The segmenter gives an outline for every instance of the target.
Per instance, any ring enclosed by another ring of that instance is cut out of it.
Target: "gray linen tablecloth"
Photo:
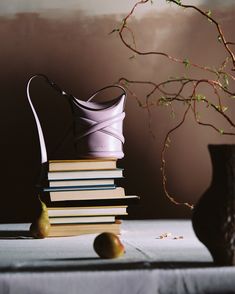
[[[75,237],[53,238],[38,240],[27,237],[29,224],[0,224],[0,294],[31,293],[82,294],[97,293],[101,294],[112,293],[132,294],[165,293],[235,293],[235,267],[215,267],[208,251],[196,238],[192,229],[191,222],[187,220],[150,220],[132,221],[123,221],[121,238],[126,248],[126,254],[119,259],[105,260],[100,259],[93,250],[93,241],[96,235],[84,235]],[[171,236],[163,239],[159,238],[161,233],[171,232]],[[183,236],[183,239],[174,239],[179,236]]]

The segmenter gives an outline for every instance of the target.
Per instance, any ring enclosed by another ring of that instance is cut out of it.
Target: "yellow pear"
[[[95,238],[93,246],[97,254],[102,258],[107,258],[105,259],[112,258],[116,258],[121,256],[125,253],[125,249],[118,236],[112,233],[108,232],[105,232],[100,234]]]
[[[45,204],[45,203],[42,202],[40,198],[39,197],[40,205],[40,212],[38,216],[35,220],[31,225],[30,227],[30,231],[31,235],[35,238],[44,238],[48,236],[50,229],[50,225],[47,208]]]

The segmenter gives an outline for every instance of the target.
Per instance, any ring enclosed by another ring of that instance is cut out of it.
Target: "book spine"
[[[77,216],[79,217],[76,216],[72,217],[49,217],[50,224],[88,224],[105,223],[115,223],[115,216]]]
[[[84,179],[82,180],[71,180],[73,181],[67,180],[50,180],[49,182],[49,186],[52,187],[66,187],[89,186],[116,186],[114,180],[115,179],[102,179],[94,180]]]
[[[55,201],[51,201],[50,196],[46,192],[43,196],[43,200],[47,206],[48,207],[54,208],[59,207],[57,208],[66,207],[77,207],[98,206],[110,206],[131,205],[136,205],[140,203],[140,199],[138,196],[129,198],[128,196],[123,197],[119,198],[105,199],[96,199],[76,200],[71,200]]]
[[[98,190],[100,189],[92,190],[76,190],[72,191],[68,190],[64,191],[50,191],[50,197],[52,201],[68,200],[93,199],[105,199],[121,197],[125,197],[125,192],[123,188],[119,187],[115,189],[108,189],[102,190],[104,189]]]
[[[66,171],[85,170],[94,170],[92,169],[99,170],[110,169],[114,169],[117,167],[116,164],[117,160],[113,158],[108,158],[106,159],[101,159],[103,160],[98,159],[78,160],[61,160],[57,161],[55,160],[49,161],[49,171]]]
[[[116,185],[92,185],[88,186],[65,186],[51,187],[47,187],[42,190],[45,192],[68,191],[77,191],[94,190],[112,190],[116,188]]]
[[[110,179],[118,178],[122,178],[123,176],[123,169],[114,169],[112,170],[94,170],[78,171],[74,171],[54,172],[48,172],[48,180],[76,180],[93,179],[91,180],[103,179],[112,178]]]

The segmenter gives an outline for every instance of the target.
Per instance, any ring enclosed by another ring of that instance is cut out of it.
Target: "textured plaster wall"
[[[46,1],[39,1],[41,6],[36,6],[29,1],[2,1],[0,5],[1,10],[0,21],[0,37],[1,41],[0,56],[1,69],[0,73],[1,89],[0,127],[1,133],[1,195],[0,220],[31,220],[35,206],[34,184],[37,178],[40,162],[38,141],[35,124],[26,97],[26,84],[29,77],[36,73],[45,73],[67,91],[85,100],[91,93],[104,86],[116,82],[121,75],[131,79],[152,79],[160,81],[169,76],[182,72],[182,67],[168,63],[162,58],[146,57],[129,60],[131,54],[120,42],[117,36],[108,34],[117,25],[134,2],[130,2],[128,6],[124,0],[116,7],[117,1],[109,1],[109,6],[105,6],[105,1],[70,1],[66,2],[57,0],[50,4]],[[160,169],[160,156],[164,134],[176,123],[179,116],[174,120],[170,119],[169,110],[156,107],[151,114],[151,127],[155,137],[151,136],[149,129],[149,118],[146,110],[139,108],[134,98],[129,95],[126,107],[126,117],[124,130],[126,141],[124,148],[126,157],[118,164],[125,168],[125,178],[122,184],[125,188],[127,194],[137,194],[141,196],[141,205],[130,209],[130,217],[139,218],[159,218],[190,217],[191,212],[184,208],[171,205],[162,192]],[[195,14],[166,7],[160,1],[160,6],[149,7],[131,21],[137,36],[137,43],[143,50],[152,49],[164,50],[178,57],[186,57],[208,65],[220,64],[224,56],[223,51],[216,41],[217,34],[211,25]],[[210,129],[200,128],[189,119],[186,123],[172,138],[172,146],[167,154],[168,166],[169,190],[181,201],[189,201],[195,203],[210,182],[211,172],[210,160],[207,150],[207,143],[235,143],[231,138],[223,138]],[[48,152],[51,158],[71,158],[75,156],[72,143],[72,135],[55,155],[50,155],[71,121],[71,115],[68,103],[49,88],[41,79],[33,83],[32,94],[35,105],[39,113],[46,139]],[[234,17],[235,7],[232,2],[224,1],[222,6],[218,2],[208,1],[213,4],[213,13],[223,25],[228,39],[234,37],[235,23]],[[221,125],[219,118],[213,113],[209,114],[201,110],[207,120],[214,120]],[[142,98],[146,89],[138,88],[138,95]],[[230,114],[234,117],[234,111],[230,108]]]

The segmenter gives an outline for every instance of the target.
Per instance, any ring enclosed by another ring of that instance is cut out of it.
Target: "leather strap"
[[[100,92],[109,88],[116,88],[114,87],[121,89],[123,92],[125,96],[127,96],[127,92],[126,92],[125,88],[120,85],[116,84],[112,85],[109,85],[100,89],[92,94],[88,100],[86,101],[89,102],[94,99],[96,95],[100,93]]]
[[[68,94],[63,90],[54,82],[50,80],[49,79],[46,75],[42,74],[36,74],[29,79],[27,85],[27,95],[28,101],[30,105],[31,109],[33,113],[37,128],[40,146],[41,158],[41,162],[42,164],[46,162],[47,162],[48,158],[47,157],[47,153],[45,141],[41,125],[36,111],[33,105],[30,95],[30,86],[33,79],[40,77],[38,78],[43,78],[49,85],[62,95],[64,96],[68,96],[70,99],[75,97],[70,94]]]
[[[41,155],[41,162],[42,164],[46,162],[47,160],[47,153],[44,136],[43,133],[39,119],[35,109],[31,100],[30,93],[30,85],[33,79],[34,79],[40,75],[33,75],[29,80],[27,84],[27,95],[28,101],[30,105],[31,109],[33,113],[37,128],[39,139]]]

